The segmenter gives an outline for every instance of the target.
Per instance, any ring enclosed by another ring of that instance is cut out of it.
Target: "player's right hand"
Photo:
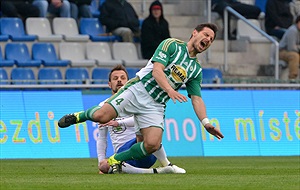
[[[185,102],[187,102],[187,97],[181,94],[173,89],[171,89],[167,91],[169,97],[173,100],[174,104],[176,103],[176,100],[180,102],[180,103]]]

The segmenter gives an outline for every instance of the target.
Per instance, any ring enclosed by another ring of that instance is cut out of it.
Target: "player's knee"
[[[160,148],[160,143],[154,142],[144,142],[144,148],[146,149],[147,153],[151,154],[152,153],[156,151]]]
[[[102,111],[98,110],[93,114],[93,117],[94,121],[97,121],[101,123],[106,123],[111,120],[110,116],[109,118],[108,115],[103,113]]]
[[[92,116],[95,122],[96,121],[102,123],[106,123],[110,121],[112,119],[117,117],[116,111],[110,106],[109,105],[105,105],[103,106],[99,109],[94,112]]]

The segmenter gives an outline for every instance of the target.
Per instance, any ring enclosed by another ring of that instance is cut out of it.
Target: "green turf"
[[[197,190],[265,190],[300,190],[300,158],[298,157],[177,157],[170,157],[171,161],[187,170],[187,174],[121,174],[101,175],[97,174],[97,163],[96,159],[56,159],[10,160],[0,160],[0,190],[21,189],[48,189],[97,190],[103,189],[110,190],[172,190],[181,189],[186,190],[190,189]]]

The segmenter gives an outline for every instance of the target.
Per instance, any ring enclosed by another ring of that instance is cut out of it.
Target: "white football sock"
[[[154,173],[154,169],[150,168],[148,169],[142,168],[138,168],[130,165],[126,163],[123,163],[122,167],[122,171],[125,173],[132,174],[141,174]]]
[[[158,150],[153,153],[153,154],[159,161],[163,167],[167,166],[171,163],[170,162],[167,157],[166,154],[165,150],[164,149],[163,145],[161,145],[161,146]]]

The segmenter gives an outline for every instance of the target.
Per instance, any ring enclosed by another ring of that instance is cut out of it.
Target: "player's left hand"
[[[220,130],[216,128],[212,125],[209,123],[204,126],[207,131],[208,132],[213,135],[217,138],[220,139],[224,138],[224,136],[220,131]]]
[[[108,122],[103,124],[99,124],[99,128],[108,126],[117,127],[119,126],[119,123],[117,121],[113,120],[112,120]]]
[[[182,94],[181,94],[173,89],[171,88],[172,89],[168,89],[167,92],[169,97],[173,100],[174,104],[176,103],[176,100],[180,102],[180,103],[185,102],[187,102],[187,97]]]

